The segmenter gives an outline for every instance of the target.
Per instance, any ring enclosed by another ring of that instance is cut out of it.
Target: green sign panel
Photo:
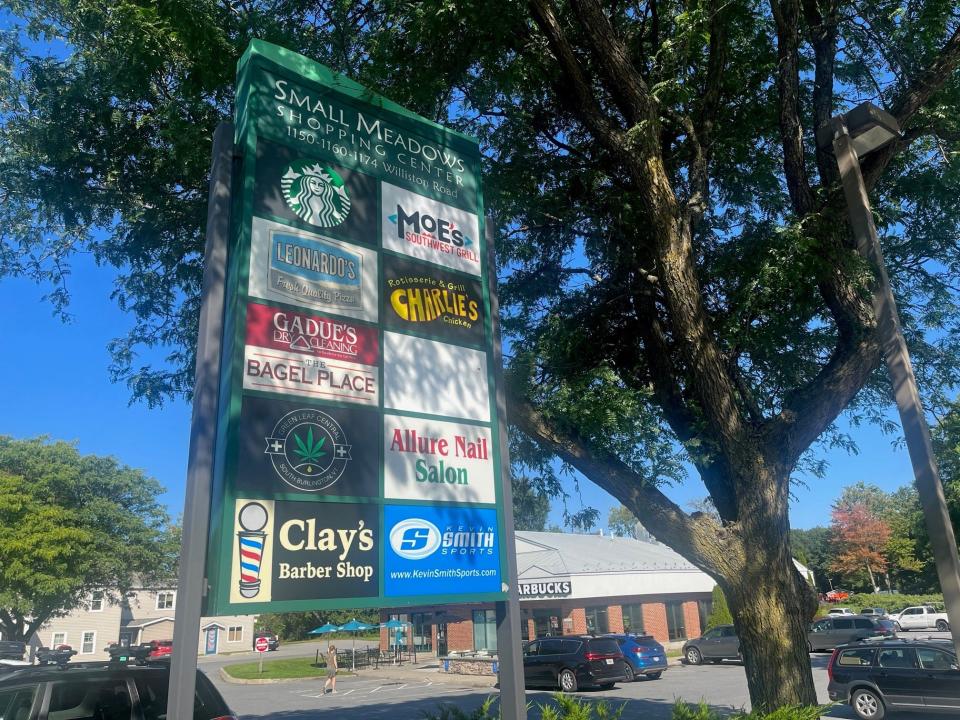
[[[206,614],[260,613],[317,609],[505,599],[505,557],[498,422],[495,397],[488,271],[477,142],[411,113],[317,63],[266,42],[253,41],[239,64],[235,138],[243,160],[235,185],[232,239],[228,265],[214,487],[207,561]]]

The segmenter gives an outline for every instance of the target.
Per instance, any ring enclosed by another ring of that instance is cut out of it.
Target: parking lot
[[[402,678],[371,670],[338,679],[338,694],[322,695],[323,680],[310,680],[268,685],[240,685],[227,683],[220,679],[217,669],[225,663],[200,663],[235,711],[245,720],[301,720],[326,716],[351,720],[383,717],[421,719],[427,712],[437,712],[445,702],[469,710],[477,707],[489,696],[498,694],[495,687],[478,687],[476,678],[458,682],[457,678],[441,675],[434,669],[409,669]],[[743,667],[733,661],[716,665],[690,666],[673,664],[661,679],[618,684],[609,690],[586,690],[575,694],[591,701],[605,701],[617,707],[624,705],[623,720],[669,720],[674,701],[681,699],[693,704],[709,697],[709,705],[725,713],[749,708],[749,697]],[[820,701],[826,702],[828,652],[811,655],[814,679]],[[526,702],[534,704],[528,718],[535,720],[540,717],[537,706],[550,700],[550,690],[529,689]],[[837,706],[824,717],[851,720],[855,716],[847,706]],[[897,714],[898,720],[915,720],[931,717],[912,714]]]
[[[468,711],[478,706],[490,695],[497,694],[496,688],[483,688],[438,675],[434,670],[411,671],[410,680],[376,678],[376,671],[339,678],[337,695],[322,694],[322,679],[270,685],[236,685],[226,683],[211,674],[212,678],[231,706],[245,719],[298,720],[325,715],[352,720],[381,717],[420,718],[427,712],[436,712],[443,703],[454,704]],[[743,668],[735,663],[697,667],[675,665],[658,680],[619,684],[608,690],[586,690],[575,694],[591,701],[605,701],[617,707],[624,705],[623,720],[668,720],[676,698],[695,703],[706,697],[712,706],[724,712],[733,712],[749,704]],[[826,663],[828,655],[813,657],[819,695],[826,697]],[[535,707],[550,700],[550,690],[527,690],[527,702],[535,704],[529,716],[532,720],[540,716]],[[842,709],[835,717],[852,718],[852,714]]]

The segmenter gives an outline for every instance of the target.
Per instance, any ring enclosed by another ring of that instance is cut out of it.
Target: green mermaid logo
[[[338,225],[344,221],[348,215],[351,207],[351,202],[343,180],[332,168],[323,166],[317,162],[308,160],[300,160],[288,165],[281,179],[281,188],[288,206],[297,216],[306,222],[316,226],[329,227]]]

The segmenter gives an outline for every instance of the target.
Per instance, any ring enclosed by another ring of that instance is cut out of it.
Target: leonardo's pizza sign
[[[479,180],[480,156],[476,141],[418,117],[306,58],[255,40],[239,62],[235,135],[243,166],[235,185],[217,437],[217,454],[207,566],[207,614],[278,612],[435,602],[490,601],[505,598],[499,430],[493,382],[488,263]]]

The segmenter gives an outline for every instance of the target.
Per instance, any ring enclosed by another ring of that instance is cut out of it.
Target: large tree
[[[511,343],[510,418],[525,434],[541,467],[555,456],[613,494],[653,533],[715,578],[727,597],[742,645],[752,702],[756,707],[816,702],[804,637],[815,599],[791,562],[788,509],[791,482],[800,470],[823,470],[810,451],[815,442],[850,443],[833,424],[846,407],[853,421],[883,420],[888,401],[870,296],[873,275],[853,247],[832,154],[815,146],[813,132],[833,114],[867,98],[887,107],[906,134],[863,164],[921,381],[939,403],[957,377],[958,316],[953,279],[960,200],[957,157],[960,41],[956,3],[822,0],[717,1],[465,0],[460,2],[182,1],[8,0],[35,36],[57,39],[56,56],[37,59],[8,34],[0,79],[0,269],[54,281],[54,301],[64,301],[63,269],[71,251],[83,247],[123,269],[116,296],[138,319],[131,333],[114,344],[114,374],[150,403],[190,389],[208,139],[216,121],[229,114],[233,62],[252,35],[282,43],[353,76],[415,110],[481,136],[488,157],[487,194],[498,219],[504,331]],[[676,442],[696,469],[718,513],[686,513],[660,487],[677,469],[658,451]],[[167,367],[138,366],[139,345],[168,344],[173,348]]]
[[[73,444],[41,438],[20,440],[0,435],[0,630],[5,638],[27,640],[49,620],[85,606],[94,591],[103,592],[104,599],[116,601],[136,583],[168,581],[174,576],[179,534],[168,526],[168,518],[160,503],[161,485],[140,471],[121,465],[111,458],[80,454]]]

